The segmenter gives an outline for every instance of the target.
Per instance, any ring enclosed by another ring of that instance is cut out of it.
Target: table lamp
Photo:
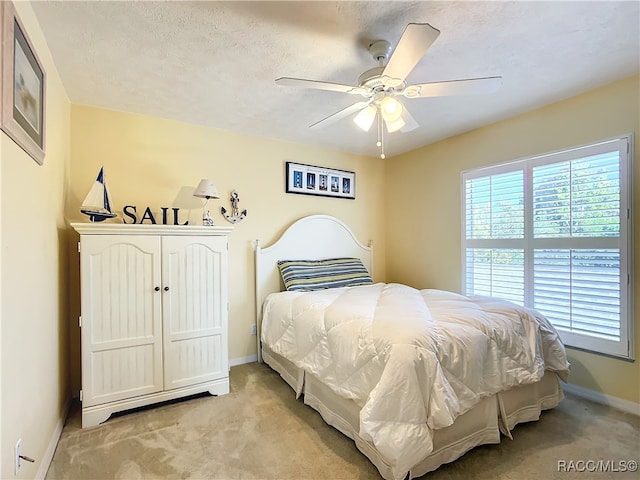
[[[209,211],[205,209],[210,198],[218,199],[219,197],[216,186],[212,180],[208,179],[202,179],[193,194],[196,197],[207,199],[206,200],[203,206],[203,225],[208,226],[213,226],[214,224]]]

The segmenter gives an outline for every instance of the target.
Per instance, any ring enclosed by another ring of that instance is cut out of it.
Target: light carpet
[[[356,448],[352,441],[324,423],[319,414],[295,398],[293,391],[269,366],[254,363],[231,368],[231,394],[218,397],[198,396],[111,417],[105,424],[82,430],[79,405],[74,405],[65,425],[46,478],[87,480],[92,479],[350,479],[380,479],[378,471]],[[640,418],[568,394],[557,408],[543,413],[539,421],[517,426],[513,432],[513,441],[503,436],[500,444],[477,447],[456,461],[424,476],[428,480],[460,479],[501,480],[639,479],[639,472],[621,471],[621,461],[640,461]],[[610,472],[586,471],[597,460],[612,461]]]

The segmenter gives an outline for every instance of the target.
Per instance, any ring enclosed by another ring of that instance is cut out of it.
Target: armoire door
[[[212,236],[191,237],[183,236],[163,236],[162,241],[164,353],[164,388],[167,390],[228,377],[227,330],[226,326],[227,308],[227,238]]]
[[[91,406],[156,392],[163,390],[162,365],[162,338],[160,240],[159,236],[113,235],[91,235],[83,239],[81,251],[82,287],[82,365],[83,407]]]

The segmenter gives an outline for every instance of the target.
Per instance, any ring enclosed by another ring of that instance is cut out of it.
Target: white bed
[[[510,437],[510,432],[517,423],[538,420],[541,410],[555,407],[564,398],[559,383],[559,375],[567,374],[564,366],[568,367],[562,346],[554,345],[556,352],[555,367],[558,372],[544,371],[544,367],[538,372],[534,383],[518,385],[511,378],[508,389],[493,389],[491,394],[477,395],[470,407],[462,409],[448,422],[429,418],[429,428],[419,424],[404,431],[401,414],[407,415],[406,411],[398,412],[400,428],[387,434],[385,428],[367,427],[373,400],[340,389],[332,381],[295,355],[278,343],[284,331],[277,331],[278,305],[294,296],[296,301],[303,298],[299,292],[270,295],[285,290],[277,265],[278,260],[295,259],[317,260],[340,257],[359,258],[373,277],[373,248],[360,243],[350,229],[338,219],[323,215],[314,215],[300,220],[291,225],[274,244],[264,249],[256,242],[256,296],[259,358],[280,374],[283,378],[305,402],[320,413],[326,422],[354,440],[359,450],[368,457],[385,479],[415,478],[456,459],[475,446],[488,443],[500,443],[500,432]],[[377,285],[336,289],[310,298],[312,307],[328,298],[347,298],[351,295],[399,291],[409,299],[433,296],[447,301],[463,297],[437,291],[419,291],[398,285],[375,284]],[[396,404],[402,403],[402,397],[394,398],[392,388],[377,400],[385,402],[384,416]],[[267,299],[269,316],[265,324],[274,326],[262,332],[263,308]],[[417,432],[421,435],[410,440],[406,432]],[[537,352],[539,340],[532,337],[528,341],[536,344],[534,348]],[[285,317],[281,329],[292,323]],[[432,405],[427,410],[431,412],[441,409]],[[282,310],[286,312],[288,303],[283,303]],[[358,319],[363,312],[356,312]],[[349,305],[358,305],[351,300]]]

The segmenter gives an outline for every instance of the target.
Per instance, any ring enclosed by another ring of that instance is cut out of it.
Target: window
[[[463,292],[468,295],[485,295],[498,297],[539,310],[553,323],[566,345],[625,358],[633,358],[632,338],[631,231],[632,135],[606,141],[462,173],[463,217]]]

